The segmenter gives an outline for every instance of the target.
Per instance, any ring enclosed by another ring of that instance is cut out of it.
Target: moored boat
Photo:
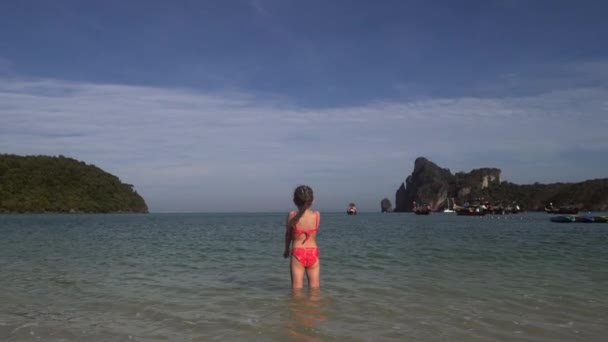
[[[553,216],[555,217],[551,217],[550,220],[552,222],[564,223],[571,222],[575,222],[575,217],[573,216]]]
[[[348,208],[347,211],[346,211],[348,215],[357,215],[357,209],[354,203],[350,203]]]
[[[550,203],[548,207],[545,207],[545,212],[549,213],[550,214],[578,214],[579,210],[579,208],[573,205],[564,206],[558,207],[553,207],[553,203]]]
[[[426,203],[424,203],[421,205],[420,205],[415,202],[413,202],[413,210],[416,215],[429,215],[431,212],[432,211],[430,205]]]
[[[565,216],[562,215],[558,216],[554,216],[549,219],[553,222],[565,223],[569,223],[573,222],[580,223],[604,223],[608,222],[608,216],[589,216],[567,215]]]
[[[470,207],[465,207],[456,209],[456,214],[460,216],[483,216],[487,213],[483,209],[483,208],[476,206],[468,206]]]
[[[450,208],[450,204],[449,199],[446,198],[446,208],[442,211],[445,213],[453,213],[456,211],[452,208],[451,210]]]
[[[516,204],[510,208],[510,213],[512,214],[516,214],[520,212],[521,211],[521,207],[520,209],[519,205]]]
[[[599,223],[608,223],[608,216],[594,216],[594,222]]]
[[[575,216],[575,222],[586,223],[593,223],[594,221],[594,217],[590,216]]]

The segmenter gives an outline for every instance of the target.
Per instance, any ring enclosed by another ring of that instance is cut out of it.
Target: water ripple
[[[83,215],[0,215],[0,319],[0,341],[48,340],[53,341],[224,341],[347,340],[351,341],[454,340],[481,341],[602,341],[606,333],[608,305],[608,225],[552,224],[543,213],[498,217],[471,218],[437,214],[426,217],[404,214],[363,214],[353,217],[340,214],[324,214],[319,237],[322,273],[322,291],[289,291],[288,261],[281,258],[284,214]]]

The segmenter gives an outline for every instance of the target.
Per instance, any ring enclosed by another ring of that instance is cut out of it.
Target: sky
[[[302,1],[280,0],[218,1],[78,1],[21,1],[0,1],[0,153],[27,155],[63,155],[93,164],[135,186],[153,212],[283,211],[293,209],[292,190],[299,184],[309,184],[315,192],[315,206],[322,210],[345,210],[349,202],[355,202],[361,211],[380,211],[380,201],[386,197],[394,203],[395,191],[413,170],[414,160],[420,155],[453,172],[483,167],[500,167],[503,180],[521,184],[580,181],[608,177],[608,25],[606,1],[516,0],[494,1]]]

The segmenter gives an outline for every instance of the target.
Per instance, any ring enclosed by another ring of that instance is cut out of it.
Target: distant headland
[[[575,206],[582,210],[597,211],[608,211],[608,178],[589,180],[577,183],[564,183],[542,184],[538,183],[522,185],[515,184],[501,180],[501,170],[496,168],[485,168],[475,169],[467,173],[463,172],[451,173],[449,169],[440,167],[422,156],[415,160],[414,169],[412,173],[398,189],[395,196],[395,212],[413,211],[413,202],[428,204],[433,211],[445,210],[447,202],[462,206],[465,202],[472,202],[482,199],[493,204],[511,205],[515,203],[524,210],[533,211],[542,211],[549,204]]]
[[[0,154],[0,213],[41,213],[45,212],[60,213],[113,213],[117,212],[148,213],[148,208],[143,198],[133,189],[133,185],[122,183],[119,178],[93,165],[88,165],[84,162],[62,156],[21,156],[5,154]]]

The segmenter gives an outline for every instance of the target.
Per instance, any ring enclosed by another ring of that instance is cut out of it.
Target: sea
[[[321,258],[321,289],[290,290],[289,261],[282,256],[286,213],[100,214],[46,214],[0,215],[0,341],[608,341],[608,223],[552,223],[546,213],[525,213],[503,216],[466,217],[442,213],[420,216],[409,213],[361,213],[355,216],[322,212],[318,241]]]

